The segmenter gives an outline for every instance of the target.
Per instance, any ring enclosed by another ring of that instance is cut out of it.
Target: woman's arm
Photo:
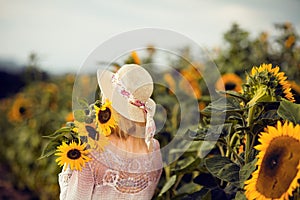
[[[59,174],[60,196],[60,200],[66,200],[87,199],[87,200],[91,199],[94,187],[94,179],[93,174],[89,165],[87,163],[86,166],[81,170],[83,171],[72,170],[68,168],[64,171],[63,171]]]
[[[60,188],[60,200],[62,200],[66,199],[67,191],[71,176],[72,176],[72,172],[70,168],[68,167],[67,169],[62,171],[62,172],[58,174],[58,180]]]

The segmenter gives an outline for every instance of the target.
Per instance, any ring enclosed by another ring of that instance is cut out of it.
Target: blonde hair
[[[138,122],[132,121],[124,117],[120,114],[116,112],[115,113],[117,122],[117,126],[112,130],[112,133],[117,135],[120,138],[127,139],[129,135],[133,135],[139,137],[144,137],[145,133],[145,127],[146,123],[144,122]]]
[[[119,138],[127,139],[129,135],[133,135],[139,137],[145,137],[145,129],[146,123],[144,122],[137,122],[130,120],[126,118],[120,114],[113,108],[115,117],[117,124],[111,131],[112,131],[112,134],[116,134]],[[106,98],[101,92],[100,97],[101,101],[104,102],[105,102]],[[141,136],[140,130],[141,131],[143,132]]]

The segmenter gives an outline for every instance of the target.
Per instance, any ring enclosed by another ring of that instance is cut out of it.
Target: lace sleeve
[[[67,168],[64,172],[64,169],[60,174],[59,172],[58,178],[60,189],[60,199],[63,200],[61,199],[66,199],[66,196],[69,183],[70,179],[72,175],[72,170],[71,172],[70,168]]]
[[[87,165],[80,171],[72,170],[68,168],[64,171],[62,171],[59,175],[60,196],[60,200],[90,199],[91,199],[94,187],[94,178],[89,165]]]

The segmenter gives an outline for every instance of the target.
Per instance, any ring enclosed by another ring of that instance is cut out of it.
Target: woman
[[[94,148],[90,153],[91,161],[86,164],[81,171],[67,169],[59,174],[59,182],[61,190],[60,199],[140,199],[151,199],[154,193],[161,174],[162,164],[160,149],[158,141],[153,138],[155,131],[155,125],[153,120],[153,116],[155,112],[155,102],[150,97],[153,90],[153,82],[149,73],[139,65],[124,65],[115,74],[105,70],[99,70],[97,74],[98,82],[102,95],[102,103],[110,105],[102,109],[96,107],[96,127],[99,132],[104,133],[109,139],[109,143],[102,152]],[[109,127],[102,125],[109,120],[113,120]]]

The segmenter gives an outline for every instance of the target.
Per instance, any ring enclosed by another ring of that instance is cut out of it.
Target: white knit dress
[[[59,174],[60,196],[60,200],[124,200],[148,200],[152,198],[162,172],[162,161],[159,144],[157,140],[153,139],[154,150],[147,154],[135,154],[121,151],[109,144],[105,149],[105,151],[100,153],[95,151],[91,152],[92,161],[88,162],[81,171],[67,169]]]

